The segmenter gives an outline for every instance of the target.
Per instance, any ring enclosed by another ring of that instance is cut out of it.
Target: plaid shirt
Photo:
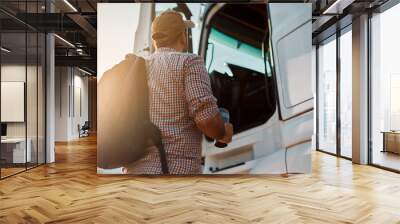
[[[218,113],[218,109],[215,98],[212,93],[209,77],[205,67],[204,62],[199,56],[193,54],[181,53],[169,48],[159,48],[147,59],[148,81],[149,89],[150,115],[151,121],[161,130],[162,136],[162,140],[167,156],[167,160],[170,174],[197,174],[201,173],[201,146],[202,134],[196,126],[195,122],[203,120],[211,117]],[[131,169],[128,168],[129,173],[142,174],[161,174],[161,164],[157,150],[153,148],[149,152],[145,157],[135,163]]]

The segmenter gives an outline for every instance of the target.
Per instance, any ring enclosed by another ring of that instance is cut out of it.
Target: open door
[[[200,53],[204,58],[209,74],[214,95],[218,101],[218,106],[227,108],[231,115],[231,122],[234,127],[234,135],[231,143],[225,148],[216,148],[212,142],[203,141],[204,173],[221,174],[234,173],[273,174],[290,172],[303,173],[310,172],[311,157],[310,153],[313,128],[313,102],[311,64],[311,4],[284,3],[280,4],[229,4],[219,3],[209,7],[204,16],[202,34],[200,38]]]
[[[264,58],[263,47],[269,31],[268,26],[267,5],[263,3],[259,4],[228,4],[220,3],[208,7],[204,16],[202,34],[200,38],[200,53],[203,57],[209,74],[214,95],[218,101],[218,106],[228,109],[230,113],[230,121],[234,127],[234,134],[232,142],[225,148],[216,148],[213,142],[204,141],[203,152],[205,159],[204,172],[216,174],[233,173],[249,173],[258,163],[259,159],[273,153],[280,148],[280,136],[279,129],[274,127],[278,121],[278,117],[275,84],[271,67]]]

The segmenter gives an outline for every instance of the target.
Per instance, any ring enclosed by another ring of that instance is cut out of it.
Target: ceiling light
[[[84,53],[83,49],[79,48],[77,48],[76,51],[78,54],[79,55],[84,55]]]
[[[67,0],[63,0],[65,4],[67,4],[74,12],[78,12],[78,10]]]
[[[12,51],[4,47],[1,47],[1,49],[0,47],[1,51],[3,51],[7,53],[10,53]]]
[[[78,67],[78,70],[88,75],[92,76],[93,74],[85,70]]]
[[[53,35],[63,42],[69,46],[73,48],[75,48],[75,45],[65,39],[60,36],[56,34]]]

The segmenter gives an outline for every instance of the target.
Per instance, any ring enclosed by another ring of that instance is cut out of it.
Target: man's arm
[[[194,120],[198,128],[208,137],[218,140],[222,140],[229,144],[232,134],[232,125],[228,124],[226,125],[219,112],[215,97],[213,96],[209,77],[202,59],[198,56],[193,55],[186,61],[185,68],[185,93],[189,108],[189,115],[194,118]]]
[[[208,137],[219,140],[220,139],[222,139],[225,135],[225,129],[224,122],[220,114],[216,114],[213,116],[196,122],[196,126]]]
[[[233,125],[230,123],[224,123],[224,135],[219,135],[218,137],[216,133],[215,133],[215,137],[211,137],[214,133],[212,133],[215,129],[212,127],[209,126],[214,122],[213,120],[209,120],[204,122],[196,123],[197,127],[207,136],[213,139],[218,140],[218,142],[229,144],[232,140],[233,132]],[[209,135],[205,134],[207,133],[211,134]]]

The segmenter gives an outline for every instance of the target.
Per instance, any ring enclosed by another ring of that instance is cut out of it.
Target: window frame
[[[367,42],[368,48],[368,54],[367,52],[368,60],[368,67],[367,71],[368,79],[367,87],[368,95],[367,100],[368,104],[367,117],[368,121],[367,128],[367,139],[368,143],[367,154],[367,164],[371,166],[392,172],[396,173],[400,173],[400,170],[381,165],[373,162],[373,138],[372,115],[373,117],[372,108],[373,103],[372,98],[373,91],[372,84],[373,71],[372,66],[373,61],[372,60],[373,57],[372,44],[373,39],[372,36],[373,29],[372,24],[372,19],[374,18],[374,14],[380,14],[400,4],[398,0],[388,0],[388,1],[376,8],[372,10],[368,11],[368,27],[367,34],[368,44]]]

